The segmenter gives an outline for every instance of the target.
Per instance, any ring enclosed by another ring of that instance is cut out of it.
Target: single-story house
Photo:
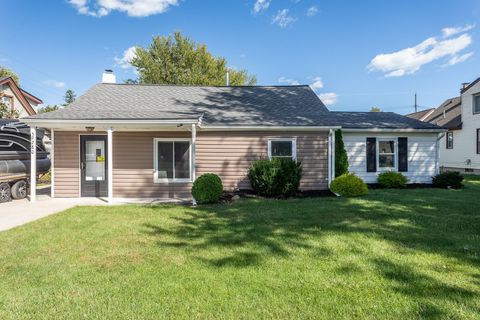
[[[125,198],[134,197],[191,199],[191,186],[196,177],[204,173],[213,172],[220,176],[226,190],[246,189],[250,187],[247,175],[250,164],[256,159],[271,157],[290,157],[302,162],[303,174],[300,186],[302,190],[326,190],[334,175],[334,131],[343,128],[351,170],[372,183],[376,173],[385,170],[402,170],[415,182],[428,182],[438,169],[436,151],[437,135],[444,130],[438,126],[390,113],[344,113],[330,112],[309,86],[226,86],[222,87],[159,85],[117,84],[111,80],[94,86],[67,107],[53,112],[27,117],[22,120],[32,127],[33,138],[36,126],[51,130],[52,144],[52,197],[90,197]],[[112,74],[105,74],[104,79],[112,79]]]

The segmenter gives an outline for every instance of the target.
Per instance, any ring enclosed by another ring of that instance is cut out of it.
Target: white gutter
[[[358,133],[365,132],[407,132],[416,133],[414,132],[423,133],[437,133],[449,131],[446,129],[441,129],[443,128],[435,129],[385,129],[381,128],[363,129],[353,129],[345,128],[341,130],[344,132],[360,132]]]
[[[128,120],[123,119],[121,120],[110,120],[88,119],[76,120],[54,119],[47,119],[25,118],[21,118],[20,121],[29,124],[36,124],[40,125],[45,124],[74,124],[85,125],[83,124],[92,125],[132,125],[137,124],[148,125],[171,124],[169,125],[186,124],[196,124],[200,121],[197,119],[183,119],[161,120],[138,120],[134,119]]]
[[[203,131],[315,131],[324,130],[326,131],[332,129],[340,129],[340,126],[202,126],[201,129]]]

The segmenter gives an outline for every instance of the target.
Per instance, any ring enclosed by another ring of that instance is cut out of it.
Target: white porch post
[[[191,133],[192,133],[191,152],[191,171],[192,181],[195,181],[196,177],[196,168],[195,164],[196,152],[196,124],[192,124]],[[194,199],[192,195],[192,203],[195,207],[196,203],[195,197]]]
[[[107,161],[108,173],[108,201],[109,203],[113,202],[113,128],[109,127],[107,131],[107,155],[108,163]]]
[[[35,202],[36,200],[36,177],[37,173],[36,166],[37,159],[36,152],[36,127],[32,126],[30,129],[31,141],[31,161],[30,165],[31,169],[30,176],[30,202]]]
[[[335,178],[335,157],[336,153],[335,136],[336,130],[333,130],[332,133],[332,161],[331,159],[332,172],[331,176],[332,182]]]

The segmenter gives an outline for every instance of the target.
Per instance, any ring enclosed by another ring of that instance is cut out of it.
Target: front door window
[[[105,181],[105,141],[102,140],[98,141],[92,140],[87,141],[85,146],[86,152],[85,156],[86,160],[85,165],[85,181]]]

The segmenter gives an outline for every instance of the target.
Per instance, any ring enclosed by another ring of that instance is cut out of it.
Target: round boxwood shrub
[[[380,173],[378,176],[378,182],[382,187],[387,188],[405,188],[407,184],[408,180],[402,173],[398,172],[391,171],[387,171],[387,172]]]
[[[448,188],[459,189],[463,187],[463,183],[462,182],[464,178],[459,172],[451,171],[446,171],[448,172],[444,172],[437,175],[432,178],[432,182],[434,187],[443,188]]]
[[[288,158],[274,158],[270,160],[265,159],[254,161],[250,167],[248,176],[253,190],[258,194],[267,197],[287,197],[295,195],[298,191],[302,174],[302,168],[300,163]]]
[[[330,189],[334,192],[338,194],[343,197],[353,197],[366,195],[368,192],[368,188],[362,179],[358,177],[352,173],[348,173],[340,176],[334,179],[331,184]]]
[[[197,202],[201,204],[214,203],[218,202],[223,191],[223,185],[221,180],[219,176],[215,174],[211,173],[207,173],[200,176],[193,182],[192,189],[192,195]]]

